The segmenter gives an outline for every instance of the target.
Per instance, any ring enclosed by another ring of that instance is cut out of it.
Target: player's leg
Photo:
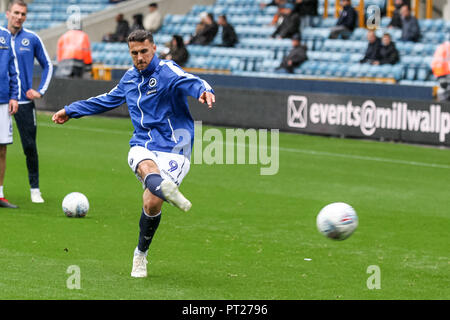
[[[3,198],[4,198],[3,189],[4,178],[6,169],[6,145],[2,144],[4,145],[0,145],[0,199]],[[0,201],[0,205],[1,207],[1,203]]]
[[[10,203],[5,199],[3,187],[6,168],[6,161],[7,145],[13,143],[12,122],[11,116],[9,115],[8,104],[2,104],[0,107],[0,207],[9,208],[17,208],[17,206]]]
[[[148,250],[160,222],[161,216],[161,209],[165,198],[160,189],[160,185],[163,179],[161,177],[157,164],[152,160],[147,159],[139,162],[136,171],[137,174],[144,183],[146,188],[143,194],[143,207],[139,223],[139,230],[140,228],[138,245],[135,250],[133,258],[133,266],[131,274],[132,277],[147,277],[147,258]]]
[[[143,207],[139,224],[140,229],[138,245],[134,251],[133,260],[133,266],[131,274],[132,277],[147,277],[147,257],[148,250],[160,222],[161,216],[161,208],[167,197],[162,191],[165,183],[161,175],[157,161],[158,157],[155,153],[141,147],[134,147],[130,149],[128,160],[130,167],[145,187],[143,198]],[[171,180],[170,184],[174,184]]]
[[[161,176],[158,166],[154,160],[147,159],[143,160],[138,164],[136,172],[137,174],[143,182],[145,186],[150,192],[161,200],[161,206],[162,202],[167,200],[162,192],[161,187],[161,183],[163,182],[163,178]],[[147,203],[150,204],[150,202]]]
[[[139,235],[138,245],[135,250],[133,258],[133,266],[131,274],[132,277],[147,277],[147,259],[146,259],[150,245],[161,220],[161,208],[163,204],[163,200],[153,194],[146,188],[143,195],[143,208],[139,223],[140,230]]]
[[[152,160],[145,160],[139,164],[137,172],[144,182],[146,187],[150,190],[151,193],[155,195],[161,199],[170,203],[174,205],[180,209],[186,212],[190,209],[192,205],[189,200],[186,199],[183,194],[179,191],[178,186],[172,179],[168,177],[165,180],[161,175],[158,165]],[[163,161],[166,159],[162,159],[159,161],[164,165],[166,161],[167,163],[173,160]],[[158,153],[161,154],[169,154],[167,153]]]
[[[130,149],[128,157],[128,162],[131,168],[145,188],[143,195],[143,202],[141,215],[139,223],[139,236],[138,245],[134,251],[133,260],[133,264],[131,276],[138,278],[147,276],[147,258],[148,250],[159,224],[161,217],[161,208],[165,199],[160,190],[160,182],[158,177],[162,180],[159,174],[159,170],[157,164],[151,159],[155,159],[155,154],[145,148],[139,147],[134,147]]]
[[[19,133],[22,144],[23,151],[26,157],[26,163],[28,171],[28,176],[31,190],[30,190],[32,202],[37,203],[43,203],[44,201],[41,195],[39,187],[39,171],[38,154],[36,142],[36,137],[37,127],[35,106],[33,102],[25,104],[21,104],[18,112],[14,115]]]

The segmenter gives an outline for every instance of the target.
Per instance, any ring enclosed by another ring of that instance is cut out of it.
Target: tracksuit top
[[[41,82],[37,91],[42,95],[44,95],[50,83],[53,72],[53,65],[41,39],[36,33],[23,27],[16,35],[12,35],[12,41],[14,42],[14,46],[18,62],[20,72],[21,88],[21,98],[19,103],[27,103],[31,101],[26,98],[26,92],[32,87],[33,78],[34,58],[36,58],[42,68]]]
[[[110,92],[84,100],[75,102],[65,107],[67,115],[71,118],[77,118],[88,115],[98,114],[120,106],[126,102],[134,130],[129,146],[142,146],[149,150],[185,154],[189,159],[194,141],[194,122],[188,107],[187,96],[191,96],[198,99],[204,91],[214,92],[210,85],[205,81],[196,76],[185,72],[174,62],[170,60],[161,60],[155,55],[146,70],[140,71],[134,67],[130,68],[124,75],[119,82]]]
[[[6,28],[0,27],[0,104],[4,104],[9,103],[9,99],[20,100],[20,83],[19,70],[17,60],[15,54],[14,48],[14,44],[11,39],[11,34]]]

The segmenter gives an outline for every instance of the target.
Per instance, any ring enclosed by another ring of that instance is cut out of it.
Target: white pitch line
[[[414,166],[445,169],[450,169],[450,165],[431,163],[412,161],[396,159],[366,156],[345,154],[311,150],[307,149],[297,149],[291,148],[279,147],[279,150],[284,152],[299,153],[307,154],[316,156],[329,157],[342,158],[358,160],[378,162],[397,164]],[[123,134],[130,135],[130,131],[126,131],[107,129],[91,128],[81,127],[70,125],[64,125],[60,127],[73,130],[90,131],[95,132],[106,133]],[[48,127],[52,127],[56,128],[60,126],[54,124],[38,123],[38,126]],[[231,144],[228,142],[221,142],[225,144]],[[234,144],[239,146],[242,144]],[[250,144],[245,146],[250,147]],[[216,143],[220,143],[218,140]],[[255,147],[259,147],[258,145]]]
[[[332,157],[345,158],[359,160],[379,162],[398,164],[416,166],[447,169],[450,169],[450,165],[412,161],[403,160],[397,159],[386,158],[355,155],[344,154],[327,152],[310,150],[306,149],[305,150],[279,147],[281,152],[282,151],[300,153],[308,154],[318,156]]]

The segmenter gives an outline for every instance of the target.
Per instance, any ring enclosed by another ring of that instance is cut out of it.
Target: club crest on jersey
[[[5,44],[6,42],[5,38],[4,37],[0,37],[0,44]]]
[[[147,91],[146,95],[148,95],[152,94],[157,93],[157,87],[156,89],[157,82],[156,78],[151,78],[149,81],[149,86],[150,90],[148,91]]]
[[[28,46],[30,44],[30,40],[26,38],[24,38],[23,40],[22,38],[21,44],[24,46]]]
[[[151,78],[149,81],[149,86],[150,88],[154,88],[157,84],[157,82],[156,78]]]

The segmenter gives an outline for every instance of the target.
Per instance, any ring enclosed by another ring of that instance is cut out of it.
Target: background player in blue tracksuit
[[[82,101],[75,102],[58,111],[51,119],[56,123],[62,124],[71,119],[107,111],[127,103],[129,112],[134,129],[134,133],[130,141],[130,149],[127,163],[145,187],[143,198],[143,208],[139,225],[140,229],[139,240],[133,259],[132,277],[147,277],[147,252],[160,220],[163,201],[169,202],[186,212],[191,208],[191,203],[178,191],[178,187],[190,168],[190,153],[194,137],[194,125],[187,103],[187,96],[193,96],[210,108],[215,101],[213,90],[204,80],[185,72],[171,60],[161,60],[155,55],[156,49],[151,32],[138,30],[131,33],[128,38],[129,51],[135,66],[128,70],[117,85],[110,92]]]
[[[11,33],[14,44],[18,62],[22,87],[19,111],[14,115],[20,136],[28,170],[28,176],[31,189],[31,200],[35,203],[40,203],[44,202],[39,187],[39,172],[38,155],[36,143],[36,114],[34,100],[42,97],[45,93],[50,83],[52,77],[53,69],[52,63],[42,41],[38,35],[32,31],[22,27],[26,19],[27,11],[27,4],[22,0],[13,0],[9,5],[6,14],[8,22],[8,29]],[[34,62],[35,57],[43,69],[39,87],[36,91],[32,87]]]
[[[19,72],[13,44],[11,40],[11,33],[6,29],[0,26],[0,207],[5,208],[17,208],[17,206],[10,203],[5,199],[4,194],[3,186],[6,167],[6,157],[7,145],[13,143],[13,132],[11,115],[16,113],[18,109],[18,101],[20,97],[20,85]]]

